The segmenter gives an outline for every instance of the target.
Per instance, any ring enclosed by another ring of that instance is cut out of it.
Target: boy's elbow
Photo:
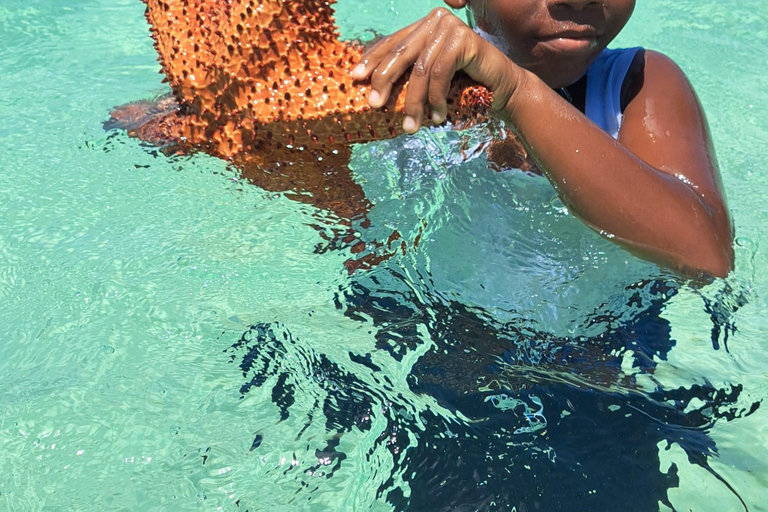
[[[723,215],[714,217],[707,216],[707,222],[701,222],[697,226],[677,232],[673,239],[665,258],[668,266],[684,277],[709,279],[727,277],[733,269],[735,258],[733,244],[734,238],[732,225],[726,211]]]
[[[735,256],[733,246],[733,238],[729,229],[729,233],[720,237],[714,237],[707,243],[702,243],[696,253],[689,261],[688,267],[692,269],[697,274],[704,274],[714,278],[724,278],[728,276],[733,269]]]
[[[724,254],[722,253],[715,257],[704,266],[700,270],[714,278],[724,278],[728,276],[733,269],[734,263],[734,258],[733,251],[732,248],[729,254]]]
[[[732,222],[724,200],[714,206],[710,206],[708,220],[701,228],[699,241],[695,244],[697,248],[696,255],[693,259],[699,272],[704,273],[715,278],[726,278],[734,268],[735,255],[733,246],[734,240],[734,232]]]
[[[715,258],[709,272],[714,277],[723,278],[727,277],[734,267],[734,259],[735,259],[733,247],[731,243],[730,243],[719,252],[719,257]]]

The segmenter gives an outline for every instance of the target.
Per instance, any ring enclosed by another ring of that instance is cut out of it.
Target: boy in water
[[[367,51],[351,76],[371,81],[370,105],[376,108],[386,104],[392,85],[411,67],[403,128],[411,134],[419,129],[425,110],[437,124],[447,117],[446,97],[452,77],[461,70],[493,92],[493,109],[515,133],[535,165],[545,174],[569,209],[591,227],[637,255],[689,275],[726,276],[733,267],[732,229],[705,115],[684,73],[667,56],[638,48],[605,50],[631,17],[636,0],[444,0],[452,9],[467,8],[472,29],[445,8],[434,9],[428,16],[386,38]]]

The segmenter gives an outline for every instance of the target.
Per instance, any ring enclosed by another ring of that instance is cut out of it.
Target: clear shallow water
[[[743,510],[736,492],[752,510],[767,510],[763,500],[768,480],[765,406],[747,414],[768,395],[765,290],[765,146],[768,136],[764,55],[768,9],[761,0],[736,3],[660,1],[642,3],[617,45],[641,44],[669,53],[688,73],[708,111],[739,240],[735,275],[701,291],[679,286],[595,236],[564,212],[546,183],[512,173],[491,173],[480,157],[462,162],[449,149],[456,134],[436,133],[356,148],[349,166],[375,205],[362,238],[383,240],[396,228],[411,242],[421,235],[419,248],[370,271],[347,275],[348,249],[329,250],[317,232],[341,227],[333,216],[244,183],[223,162],[201,155],[169,159],[122,135],[101,130],[110,107],[164,92],[138,0],[57,3],[9,0],[0,5],[0,320],[4,335],[0,355],[0,508],[12,510],[351,510],[532,509],[537,502],[546,510]],[[437,2],[340,2],[339,21],[346,38],[394,30]]]

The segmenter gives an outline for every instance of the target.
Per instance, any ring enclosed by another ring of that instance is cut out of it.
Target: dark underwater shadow
[[[675,464],[662,473],[659,451],[676,443],[687,453],[689,463],[703,467],[740,499],[735,490],[709,467],[709,459],[717,455],[717,447],[707,432],[716,421],[729,421],[755,412],[760,403],[740,404],[741,384],[723,390],[705,382],[668,390],[657,383],[652,391],[638,384],[638,374],[652,383],[655,366],[675,346],[668,321],[659,316],[667,300],[678,291],[666,281],[642,283],[644,292],[630,296],[640,312],[627,322],[603,313],[590,319],[605,326],[599,337],[574,339],[559,338],[515,324],[496,325],[487,313],[459,303],[401,296],[370,289],[358,282],[339,292],[337,305],[349,318],[371,319],[376,327],[377,349],[387,351],[396,362],[424,343],[423,328],[434,343],[413,367],[408,379],[411,392],[435,400],[443,410],[421,409],[413,416],[368,354],[349,354],[350,360],[378,375],[382,385],[376,387],[323,355],[307,350],[305,365],[317,384],[327,391],[324,402],[315,406],[325,417],[329,445],[317,456],[330,463],[330,478],[347,457],[337,450],[341,436],[352,429],[371,430],[371,411],[386,416],[387,424],[369,453],[386,446],[394,464],[389,476],[376,493],[399,511],[461,511],[490,510],[543,511],[657,511],[660,502],[672,508],[667,491],[680,485]],[[240,392],[246,394],[254,386],[272,385],[272,398],[284,419],[290,416],[296,390],[290,370],[280,362],[288,344],[301,345],[281,324],[254,324],[228,351],[247,379]],[[729,329],[719,323],[726,317],[713,315],[713,333]],[[398,477],[408,483],[407,490],[397,483]],[[634,373],[621,370],[631,363]]]

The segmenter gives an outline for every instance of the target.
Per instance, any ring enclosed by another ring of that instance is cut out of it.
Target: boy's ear
[[[450,7],[455,9],[459,9],[465,7],[467,3],[467,0],[444,0],[445,3]]]

